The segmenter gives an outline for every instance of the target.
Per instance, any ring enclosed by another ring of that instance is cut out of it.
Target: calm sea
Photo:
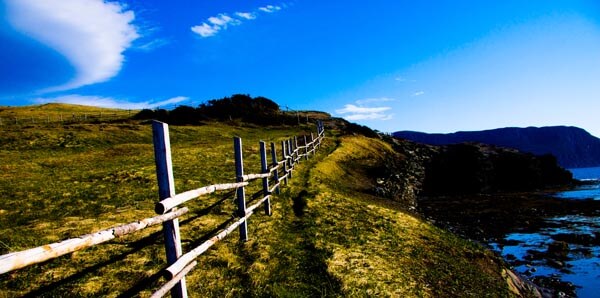
[[[600,283],[600,246],[586,246],[570,244],[571,253],[568,254],[571,260],[567,262],[567,268],[559,269],[553,267],[540,261],[526,265],[516,266],[515,269],[521,273],[531,276],[558,276],[561,280],[570,282],[577,286],[577,296],[582,297],[600,297],[598,290]],[[552,235],[566,233],[583,234],[598,237],[595,232],[600,231],[600,218],[584,216],[575,214],[567,216],[551,218],[547,218],[548,226],[535,233],[515,233],[507,235],[505,240],[516,240],[515,245],[508,245],[501,247],[496,247],[504,257],[511,255],[520,260],[526,259],[529,249],[544,250],[552,241]],[[597,183],[586,185],[574,190],[557,193],[552,196],[575,200],[582,199],[589,199],[600,200],[600,167],[586,168],[569,169],[573,174],[575,179],[597,181]]]
[[[570,169],[568,170],[572,172],[575,179],[584,180],[600,180],[600,167],[592,167],[590,168],[578,168]]]
[[[555,195],[558,197],[572,199],[586,199],[591,198],[595,200],[600,200],[600,183],[593,184],[587,185],[574,190],[558,193]],[[572,172],[575,179],[587,181],[596,181],[600,182],[600,167],[593,167],[591,168],[582,168],[568,169]]]

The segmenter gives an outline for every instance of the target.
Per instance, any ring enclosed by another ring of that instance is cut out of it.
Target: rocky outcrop
[[[556,159],[550,155],[538,156],[509,149],[487,145],[470,143],[442,146],[434,146],[421,144],[405,140],[392,138],[384,138],[392,145],[395,150],[406,158],[396,162],[386,162],[385,174],[378,182],[384,192],[390,192],[401,193],[402,200],[415,199],[420,195],[460,195],[465,194],[530,191],[554,187],[562,187],[573,183],[572,174],[558,165]]]
[[[376,183],[375,194],[379,196],[389,198],[402,203],[411,211],[416,210],[418,196],[422,192],[426,174],[426,167],[435,153],[439,151],[439,147],[424,145],[404,140],[383,136],[384,140],[389,143],[396,152],[400,153],[401,158],[388,158],[383,162],[381,167],[374,173],[377,178]]]
[[[426,167],[425,178],[423,185],[423,193],[427,195],[451,195],[505,192],[530,191],[569,185],[573,182],[572,174],[558,165],[555,158],[551,155],[538,156],[503,148],[479,144],[458,144],[441,147],[437,153],[432,156]]]
[[[555,126],[551,127],[503,128],[490,130],[452,133],[448,134],[431,134],[408,131],[400,131],[392,134],[396,137],[431,145],[444,145],[468,142],[475,142],[517,149],[520,151],[532,153],[538,155],[551,154],[556,156],[560,165],[567,168],[588,167],[600,166],[600,139],[577,127]]]

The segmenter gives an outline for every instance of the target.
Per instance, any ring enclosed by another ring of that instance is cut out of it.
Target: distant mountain
[[[562,126],[555,126],[551,127],[503,128],[480,131],[460,132],[445,134],[432,134],[410,131],[401,131],[393,133],[394,137],[401,138],[430,145],[443,145],[470,142],[481,143],[510,148],[539,155],[550,153],[556,157],[560,165],[566,168],[589,167],[600,166],[600,139],[593,136],[581,128]]]

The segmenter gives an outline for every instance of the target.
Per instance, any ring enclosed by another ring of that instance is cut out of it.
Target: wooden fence
[[[89,112],[85,113],[77,112],[79,113],[56,113],[45,115],[39,115],[26,117],[24,116],[16,116],[6,115],[0,116],[0,127],[18,126],[27,125],[39,125],[62,124],[85,123],[105,122],[125,119],[129,119],[135,111],[129,110],[125,110],[121,112],[99,112],[93,113]]]
[[[261,173],[245,174],[242,150],[242,138],[234,137],[234,146],[236,183],[210,185],[176,194],[174,185],[168,124],[153,120],[152,127],[157,177],[159,189],[159,201],[155,206],[156,216],[55,243],[17,252],[10,253],[0,256],[0,274],[19,269],[112,240],[161,223],[163,228],[167,267],[164,272],[168,280],[152,297],[161,297],[171,291],[171,297],[187,297],[185,275],[192,270],[197,263],[195,259],[238,228],[241,241],[248,241],[248,218],[262,205],[266,214],[271,215],[271,198],[273,193],[278,194],[282,183],[286,184],[293,174],[294,167],[303,159],[307,159],[319,148],[324,137],[324,125],[318,120],[316,138],[312,133],[307,136],[290,138],[281,142],[281,160],[278,156],[275,143],[270,143],[270,155],[268,159],[266,142],[260,141]],[[208,240],[184,254],[182,249],[178,218],[189,211],[187,207],[180,207],[183,203],[222,190],[235,190],[237,204],[236,219],[230,225],[216,233]],[[262,189],[250,197],[258,197],[251,206],[247,206],[246,188],[253,180],[262,182]]]

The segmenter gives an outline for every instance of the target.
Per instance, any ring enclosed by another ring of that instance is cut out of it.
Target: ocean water
[[[568,170],[572,172],[575,179],[584,180],[600,180],[600,167],[591,167],[589,168],[576,168],[570,169]]]
[[[571,199],[589,199],[600,200],[600,167],[594,167],[590,168],[582,168],[568,169],[572,172],[575,179],[592,182],[597,182],[599,183],[594,183],[580,187],[574,190],[562,192],[555,194],[556,197]]]
[[[527,276],[554,276],[577,286],[577,297],[600,297],[598,289],[600,285],[600,245],[583,245],[569,244],[570,251],[569,256],[570,260],[564,263],[568,265],[561,269],[553,267],[543,260],[536,260],[514,267],[516,271]],[[498,251],[506,258],[515,258],[519,260],[527,259],[530,250],[545,251],[549,244],[553,242],[551,236],[559,234],[572,233],[599,237],[596,233],[600,231],[600,217],[591,217],[574,214],[567,216],[550,218],[546,219],[548,226],[534,233],[514,233],[506,235],[505,239],[510,245],[499,245],[492,243],[492,247]],[[600,167],[586,168],[570,169],[576,179],[590,181],[591,185],[586,185],[573,190],[551,194],[554,196],[574,200],[587,199],[600,200]]]

